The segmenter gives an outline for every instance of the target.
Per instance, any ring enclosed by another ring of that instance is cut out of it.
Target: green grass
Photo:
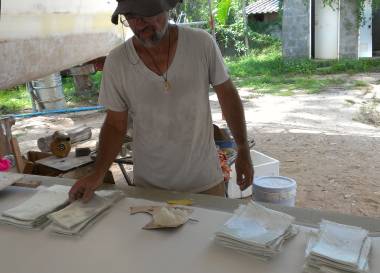
[[[6,115],[9,114],[13,114],[22,111],[29,110],[33,107],[31,107],[31,103],[29,95],[25,88],[25,86],[19,86],[18,88],[3,90],[0,91],[0,114]]]
[[[315,94],[320,92],[330,87],[339,86],[345,84],[345,81],[341,79],[330,78],[324,79],[319,79],[314,77],[310,75],[278,75],[280,76],[262,75],[264,76],[246,77],[235,79],[235,83],[240,87],[252,88],[256,93],[277,95],[284,96],[289,96],[293,95],[297,92],[304,92],[308,94]]]
[[[353,86],[356,87],[361,88],[368,87],[369,85],[367,82],[359,80],[355,80],[357,81],[354,81]]]
[[[245,56],[227,59],[227,65],[234,81],[238,87],[248,87],[254,89],[256,93],[261,93],[279,95],[293,95],[295,91],[302,91],[309,94],[313,94],[318,93],[330,87],[341,86],[347,84],[345,80],[341,78],[331,78],[321,79],[320,75],[324,75],[344,73],[350,74],[372,72],[380,71],[380,59],[336,60],[327,61],[303,59],[293,60],[282,59],[281,46],[280,42],[274,42],[270,46],[255,49]],[[369,86],[367,83],[356,81],[354,85],[361,88]]]
[[[75,91],[74,81],[72,77],[69,77],[63,78],[64,93],[66,101],[69,107],[72,107],[80,105],[97,105],[98,91],[100,87],[100,83],[102,74],[101,72],[97,72],[97,73],[90,75],[92,81],[94,85],[93,91],[87,93],[83,95],[78,96]]]

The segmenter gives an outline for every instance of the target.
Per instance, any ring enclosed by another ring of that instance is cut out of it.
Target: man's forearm
[[[112,125],[105,122],[102,127],[99,137],[99,144],[95,166],[94,172],[100,176],[104,176],[105,174],[120,151],[123,143],[126,132],[126,125],[125,130],[121,130]]]
[[[217,90],[218,99],[221,106],[222,112],[225,118],[233,136],[238,147],[248,147],[247,134],[244,110],[240,98],[236,89],[233,85],[231,81],[229,81],[222,85],[226,85]]]
[[[239,95],[231,80],[227,80],[226,82],[214,87],[217,93],[218,99],[225,117],[228,125],[237,144],[237,157],[235,162],[236,176],[236,181],[242,191],[251,185],[254,177],[254,171],[251,158],[250,151],[247,139],[247,134],[244,111]]]

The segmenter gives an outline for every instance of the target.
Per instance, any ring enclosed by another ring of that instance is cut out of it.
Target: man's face
[[[127,20],[130,27],[134,33],[137,39],[146,47],[152,47],[158,44],[164,36],[168,27],[168,14],[166,11],[151,17],[145,17],[130,15],[125,16]]]

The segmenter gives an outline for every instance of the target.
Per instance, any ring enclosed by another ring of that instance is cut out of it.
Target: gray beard
[[[149,48],[156,46],[162,40],[166,33],[168,29],[169,23],[166,23],[166,24],[163,30],[155,32],[155,33],[150,40],[144,40],[140,39],[137,35],[135,35],[136,37],[143,46]]]

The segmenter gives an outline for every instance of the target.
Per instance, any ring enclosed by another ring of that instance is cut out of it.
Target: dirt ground
[[[324,91],[319,94],[306,95],[301,92],[294,96],[288,97],[255,94],[254,90],[239,90],[245,108],[247,123],[248,133],[255,138],[256,144],[255,149],[279,160],[280,164],[280,175],[290,177],[296,180],[298,185],[296,206],[341,212],[351,214],[378,217],[380,213],[380,128],[357,121],[361,107],[376,98],[380,99],[380,73],[332,76],[352,80],[360,80],[370,84],[368,88],[355,90],[346,90],[342,87],[333,88]],[[104,112],[93,113],[79,113],[45,117],[40,117],[18,120],[13,129],[13,134],[18,137],[22,152],[37,149],[37,139],[56,130],[69,128],[81,124],[86,124],[94,129],[91,145],[95,146],[100,127],[104,118]],[[214,122],[223,126],[220,109],[215,95],[210,95],[210,101]],[[122,179],[117,167],[112,168],[117,179]]]

